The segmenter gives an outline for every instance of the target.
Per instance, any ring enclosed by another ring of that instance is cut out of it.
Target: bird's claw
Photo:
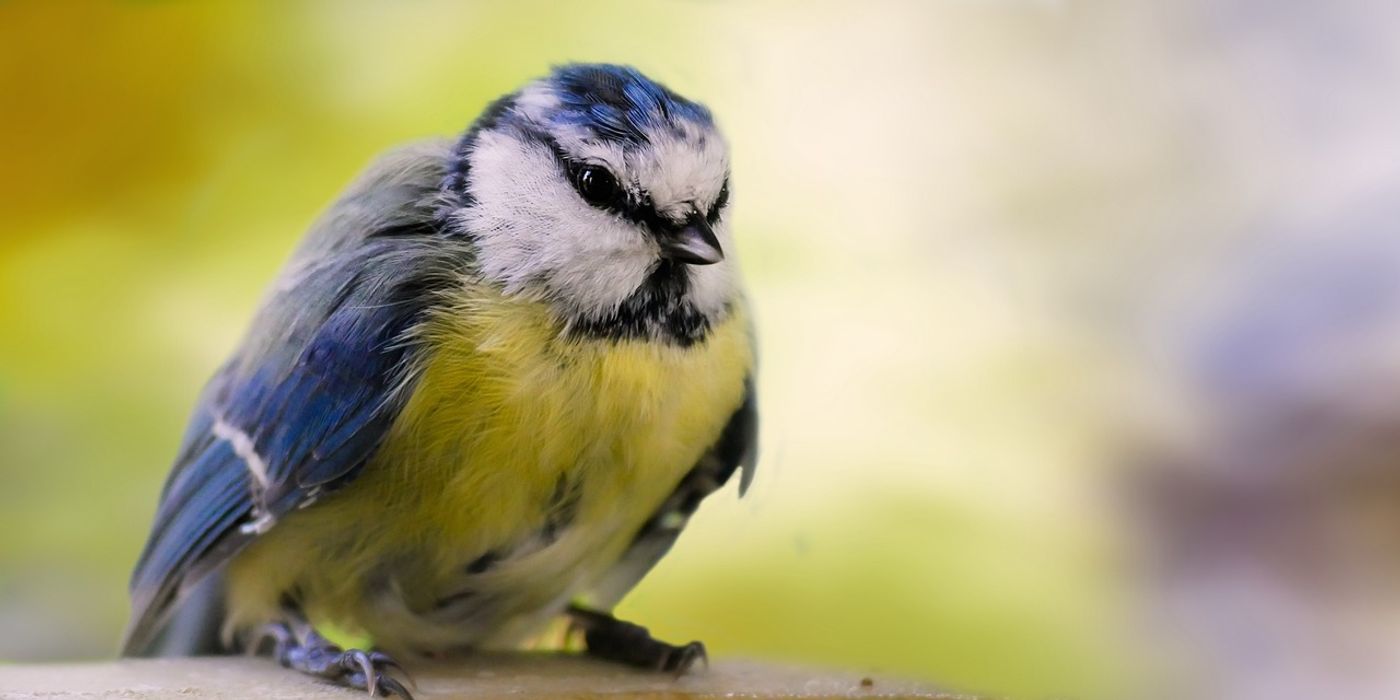
[[[574,606],[568,609],[572,628],[583,630],[587,655],[639,668],[671,673],[681,676],[693,669],[698,661],[708,668],[708,657],[704,645],[696,640],[679,647],[653,638],[645,627],[620,620],[610,615]]]
[[[386,697],[399,697],[408,700],[413,700],[413,696],[406,687],[395,678],[381,671],[377,674],[377,680],[373,682],[366,682],[366,676],[358,671],[346,678],[347,685],[357,688],[365,688],[372,696],[379,695]],[[374,686],[374,690],[369,690],[370,686]]]
[[[338,647],[328,645],[317,650],[331,657],[326,661],[315,662],[308,668],[301,669],[325,678],[341,682],[348,686],[365,690],[372,696],[397,697],[412,700],[412,694],[392,675],[391,670],[409,678],[400,664],[382,652],[353,649],[341,651]]]
[[[408,689],[391,674],[396,673],[413,685],[411,678],[401,664],[383,652],[355,649],[343,650],[312,631],[308,631],[299,637],[285,623],[272,623],[259,629],[249,647],[249,652],[256,653],[268,639],[273,640],[273,658],[282,666],[339,683],[354,688],[366,690],[371,696],[395,696],[408,700],[414,698]]]
[[[361,684],[354,679],[361,679],[366,690],[372,696],[383,690],[385,696],[397,696],[412,700],[411,694],[390,673],[391,671],[399,674],[416,689],[416,685],[402,665],[386,654],[376,651],[367,652],[355,649],[344,652],[341,660],[342,666],[351,672],[351,683],[357,687]]]
[[[339,659],[339,664],[342,669],[350,674],[350,678],[362,680],[368,693],[372,696],[377,696],[380,679],[380,675],[368,653],[357,649],[351,649],[342,653]]]
[[[709,665],[708,656],[704,644],[697,640],[681,646],[672,646],[661,660],[661,664],[658,670],[673,673],[679,677],[690,671],[698,662],[708,669]]]

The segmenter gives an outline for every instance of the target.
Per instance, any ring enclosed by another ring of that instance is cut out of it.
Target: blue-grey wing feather
[[[431,301],[434,287],[451,282],[465,258],[434,234],[435,197],[445,173],[448,145],[432,144],[400,150],[379,161],[317,222],[264,304],[241,348],[206,387],[189,425],[175,465],[165,484],[153,529],[131,579],[133,613],[123,645],[123,654],[147,654],[184,596],[280,516],[353,479],[371,455],[399,410],[412,366],[408,336]]]

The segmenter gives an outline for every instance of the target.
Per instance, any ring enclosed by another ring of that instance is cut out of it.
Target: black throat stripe
[[[658,340],[688,347],[704,340],[711,330],[711,319],[697,309],[686,297],[689,286],[688,265],[671,261],[662,261],[642,285],[625,300],[613,314],[599,318],[575,318],[569,324],[569,333],[576,337],[604,338],[614,340]]]

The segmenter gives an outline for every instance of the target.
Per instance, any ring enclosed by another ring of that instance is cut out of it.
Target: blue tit
[[[393,659],[516,646],[559,618],[581,627],[586,653],[629,664],[681,672],[704,654],[701,644],[670,645],[609,611],[669,549],[700,502],[740,471],[740,493],[751,479],[756,439],[754,338],[730,234],[729,150],[707,108],[678,95],[628,66],[566,64],[490,105],[460,138],[404,146],[381,157],[319,218],[270,290],[240,347],[208,383],[193,413],[131,583],[132,615],[122,647],[126,655],[171,655],[270,648],[282,664],[372,692],[405,694]],[[365,651],[338,647],[334,638],[366,640]]]

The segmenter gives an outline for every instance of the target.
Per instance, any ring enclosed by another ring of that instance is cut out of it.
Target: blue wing
[[[399,410],[416,350],[409,337],[439,286],[450,282],[463,258],[436,234],[428,204],[443,174],[438,152],[427,150],[407,166],[391,157],[377,177],[374,169],[328,213],[284,273],[281,285],[264,305],[242,347],[207,385],[188,427],[180,453],[163,490],[152,531],[131,579],[132,616],[123,645],[123,654],[147,654],[180,602],[206,577],[285,514],[352,480],[375,450]],[[375,215],[388,204],[391,216]]]

